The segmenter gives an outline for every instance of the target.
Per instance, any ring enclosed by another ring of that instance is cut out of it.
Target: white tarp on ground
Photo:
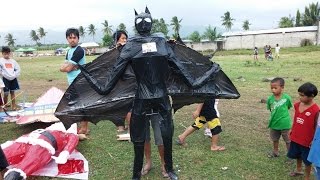
[[[84,48],[97,47],[99,47],[99,44],[95,42],[84,42],[86,43],[82,43],[80,46]]]
[[[28,124],[36,122],[47,122],[45,123],[52,122],[56,122],[60,120],[54,116],[54,112],[64,93],[63,91],[55,87],[51,87],[47,92],[37,99],[35,103],[34,102],[32,106],[19,111],[19,116],[17,121],[15,122],[18,124]]]

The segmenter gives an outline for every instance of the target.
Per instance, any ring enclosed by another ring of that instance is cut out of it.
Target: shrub
[[[309,39],[303,39],[300,43],[301,48],[302,47],[306,46],[310,46],[313,45],[312,41]]]

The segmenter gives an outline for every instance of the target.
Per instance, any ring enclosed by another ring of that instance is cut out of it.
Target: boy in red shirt
[[[291,142],[289,151],[287,156],[293,159],[297,159],[297,165],[296,170],[288,174],[291,176],[296,176],[303,175],[302,166],[302,161],[305,165],[305,180],[310,179],[311,168],[311,164],[307,159],[310,149],[311,144],[314,136],[316,124],[319,113],[319,107],[313,100],[316,96],[318,92],[317,87],[311,83],[305,83],[299,87],[298,92],[300,97],[300,101],[294,104],[295,111],[293,124],[292,129],[290,135]]]

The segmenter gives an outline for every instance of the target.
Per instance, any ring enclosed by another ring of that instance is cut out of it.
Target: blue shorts
[[[19,84],[17,78],[13,79],[14,80],[9,80],[5,78],[3,78],[3,83],[4,81],[5,87],[2,89],[4,89],[4,93],[9,93],[9,91],[12,92],[10,91],[15,91],[20,89]]]
[[[310,149],[309,147],[306,147],[296,143],[292,141],[290,142],[290,146],[287,156],[292,159],[302,159],[305,165],[308,166],[312,164],[311,162],[307,160]]]

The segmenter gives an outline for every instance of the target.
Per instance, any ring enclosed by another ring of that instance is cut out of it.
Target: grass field
[[[187,139],[188,147],[173,146],[174,165],[181,180],[224,179],[290,179],[287,174],[294,169],[295,165],[286,163],[286,152],[284,142],[280,142],[280,158],[268,159],[267,154],[272,148],[267,127],[269,113],[266,109],[266,104],[260,103],[261,99],[265,99],[271,94],[269,82],[263,82],[262,78],[278,77],[284,77],[286,81],[285,90],[291,96],[294,101],[298,100],[297,88],[305,82],[312,82],[320,88],[320,83],[317,73],[320,67],[320,47],[314,46],[310,47],[281,49],[281,55],[280,60],[266,61],[261,54],[258,62],[253,62],[252,50],[219,51],[214,59],[233,82],[242,96],[236,100],[220,100],[219,107],[223,131],[220,137],[220,144],[226,146],[227,150],[223,152],[210,152],[210,139],[203,136],[203,130],[196,132]],[[116,140],[116,128],[110,121],[104,121],[90,126],[91,132],[89,140],[81,142],[78,146],[78,150],[82,152],[89,161],[90,174],[89,179],[101,180],[114,179],[130,179],[133,159],[133,145],[128,142],[120,142]],[[16,58],[23,71],[19,80],[24,95],[19,96],[19,101],[24,100],[33,101],[53,85],[64,90],[67,86],[65,74],[59,72],[59,66],[63,61],[63,57],[42,57],[40,58]],[[0,124],[1,131],[0,138],[1,143],[13,139],[43,125],[39,124],[24,126],[18,126],[14,124]],[[196,105],[190,105],[179,110],[174,116],[175,128],[174,140],[188,126],[193,122],[192,115]],[[153,144],[153,170],[142,179],[162,179],[158,154],[156,148]],[[320,98],[316,97],[316,102],[320,104]],[[222,167],[229,167],[223,171]],[[47,178],[34,178],[38,180]]]

